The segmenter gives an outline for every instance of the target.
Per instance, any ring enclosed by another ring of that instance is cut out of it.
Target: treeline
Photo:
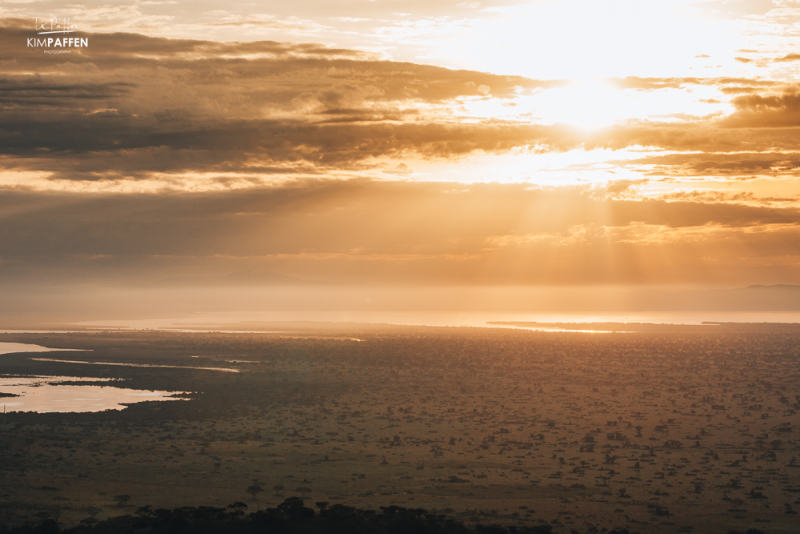
[[[550,534],[553,527],[548,525],[517,528],[492,525],[469,528],[454,518],[420,509],[409,509],[395,506],[381,507],[380,511],[358,509],[340,504],[317,503],[319,513],[306,506],[301,498],[291,497],[276,507],[248,513],[246,503],[234,503],[226,508],[208,507],[187,507],[170,510],[141,507],[133,514],[114,517],[99,522],[87,517],[80,525],[62,530],[54,519],[48,519],[36,525],[17,526],[11,529],[0,527],[0,533],[7,534],[290,534]],[[624,531],[615,534],[629,534]]]
[[[88,518],[75,527],[62,530],[54,519],[48,519],[36,525],[27,525],[7,528],[0,525],[0,534],[552,534],[552,525],[541,525],[521,527],[479,524],[471,529],[454,518],[420,509],[409,509],[397,506],[381,507],[380,512],[355,508],[339,504],[330,506],[324,502],[316,503],[320,513],[305,506],[301,498],[291,497],[276,507],[247,514],[247,505],[240,502],[221,508],[204,506],[154,510],[149,506],[139,508],[134,514],[119,516],[100,521]],[[594,528],[588,534],[639,534],[625,529],[608,531]],[[731,531],[727,534],[766,534],[758,530],[751,529],[744,532]]]

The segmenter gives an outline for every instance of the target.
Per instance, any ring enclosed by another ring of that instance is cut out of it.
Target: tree
[[[232,516],[236,518],[240,518],[244,517],[245,512],[248,508],[246,504],[242,502],[237,502],[227,506],[227,508],[230,512]]]
[[[251,494],[252,500],[256,500],[258,494],[263,492],[264,490],[262,487],[256,484],[253,484],[246,489],[247,493]]]
[[[138,516],[142,518],[152,518],[156,517],[151,505],[147,505],[145,506],[139,507],[135,513]]]
[[[329,504],[327,501],[319,501],[321,502],[316,502],[315,504],[320,510],[320,512],[324,511]]]
[[[131,496],[126,494],[121,494],[123,495],[117,495],[112,498],[116,501],[118,507],[125,507],[131,498]]]
[[[273,485],[273,489],[276,493],[276,496],[280,496],[281,492],[285,489],[283,485],[275,485],[274,487]]]
[[[301,495],[302,498],[305,498],[305,495],[313,490],[310,489],[312,488],[304,487],[300,487],[296,489]]]
[[[260,510],[260,504],[257,499],[257,494],[264,492],[264,489],[260,485],[256,484],[252,484],[245,490],[252,496],[252,500],[256,501],[257,505],[257,510],[261,511]]]

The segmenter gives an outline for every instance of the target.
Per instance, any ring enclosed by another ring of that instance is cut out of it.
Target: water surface
[[[80,364],[92,365],[115,366],[150,368],[161,368],[184,369],[205,370],[236,373],[240,373],[239,369],[232,368],[212,367],[188,366],[183,366],[159,364],[147,364],[116,362],[95,362],[76,360],[68,360],[49,358],[29,358],[34,361]],[[249,362],[253,364],[258,362]]]
[[[85,349],[73,349],[51,348],[41,346],[33,344],[10,342],[0,342],[0,355],[13,353],[34,352],[68,351],[85,351]]]
[[[126,408],[125,404],[148,401],[182,400],[173,396],[186,392],[138,390],[117,386],[121,382],[114,379],[102,378],[55,376],[36,376],[30,377],[8,376],[0,376],[0,393],[16,395],[12,397],[0,397],[3,412],[94,412],[108,410],[120,410]],[[82,349],[70,349],[50,348],[28,343],[0,342],[0,354],[23,353],[36,353],[58,351],[82,351]],[[92,384],[59,384],[66,381],[73,382],[88,382]],[[65,360],[45,359],[40,360],[56,362]],[[0,374],[3,370],[2,361],[0,361]],[[104,381],[109,385],[96,385]]]
[[[184,400],[173,396],[184,392],[139,390],[113,386],[115,380],[107,379],[55,376],[36,376],[34,377],[0,377],[0,392],[19,396],[0,398],[4,412],[37,412],[41,413],[62,412],[95,412],[107,410],[120,410],[126,408],[125,404],[150,401]],[[74,382],[108,382],[110,385],[70,385],[58,384],[65,381]]]

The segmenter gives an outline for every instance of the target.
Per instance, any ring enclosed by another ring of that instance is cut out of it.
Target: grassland
[[[551,525],[555,533],[620,528],[652,533],[711,532],[756,528],[771,533],[799,532],[800,472],[797,433],[800,428],[800,332],[755,326],[599,334],[544,332],[490,328],[436,328],[317,325],[271,333],[126,331],[2,334],[0,340],[86,350],[80,360],[178,366],[173,368],[107,366],[35,361],[33,353],[0,355],[2,374],[74,376],[123,379],[128,388],[191,391],[190,399],[135,404],[122,411],[62,414],[5,413],[0,418],[0,523],[10,526],[53,516],[62,525],[132,513],[140,507],[220,506],[243,500],[252,508],[273,507],[290,496],[369,509],[392,505],[444,513],[468,524],[497,523],[512,526]],[[187,367],[238,367],[240,373],[221,373]],[[76,352],[50,352],[47,358],[76,360]]]

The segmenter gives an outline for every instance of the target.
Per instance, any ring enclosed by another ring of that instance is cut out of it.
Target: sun
[[[724,105],[710,105],[711,99],[720,97],[716,89],[709,87],[701,87],[686,89],[679,87],[661,89],[657,92],[623,87],[619,78],[579,79],[567,85],[523,95],[525,103],[521,106],[532,120],[547,124],[565,124],[582,129],[591,130],[607,127],[630,120],[640,120],[661,123],[679,123],[694,120],[715,112],[719,112]]]
[[[540,116],[542,122],[567,124],[584,129],[595,129],[612,125],[614,122],[628,118],[633,114],[631,99],[604,80],[589,80],[577,81],[567,86],[553,89],[532,96],[531,102],[534,112]]]

